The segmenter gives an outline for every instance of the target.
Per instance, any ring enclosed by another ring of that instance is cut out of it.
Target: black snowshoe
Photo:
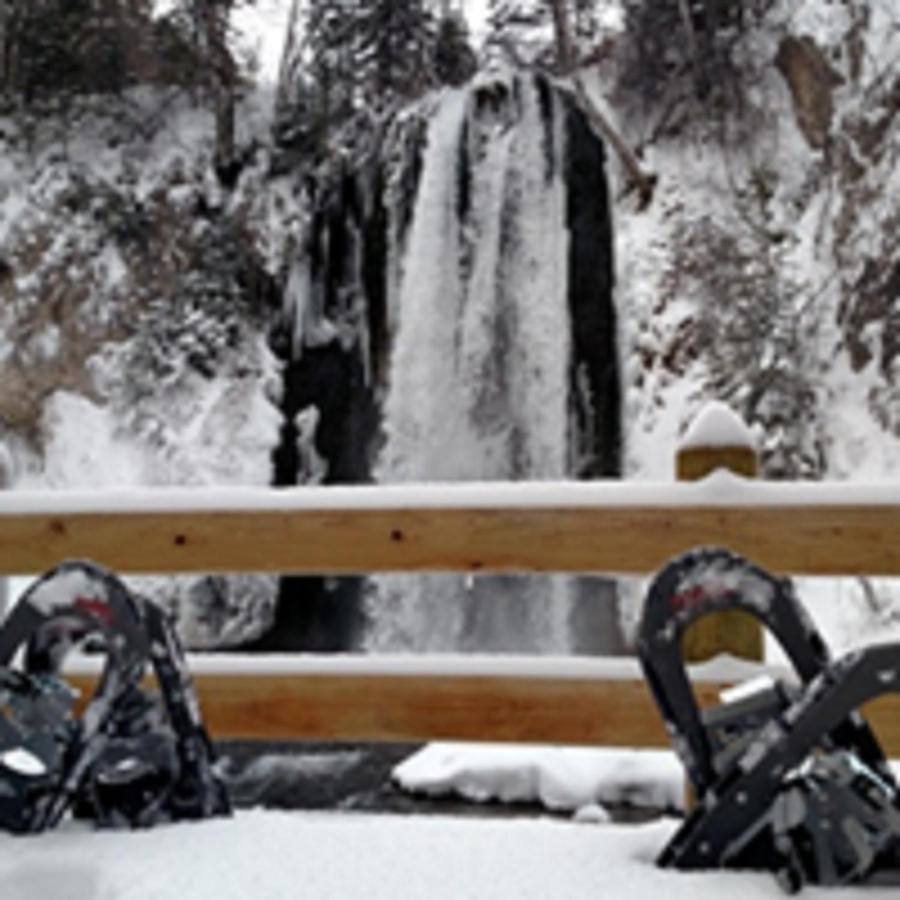
[[[145,827],[160,822],[230,814],[230,805],[223,784],[213,771],[214,753],[203,723],[182,651],[169,621],[156,605],[131,593],[114,574],[89,562],[64,562],[33,583],[0,628],[0,827],[18,833],[37,832],[55,826],[67,811],[94,819],[99,825]],[[107,658],[97,686],[80,719],[73,716],[75,694],[58,675],[69,649],[91,640],[100,644]],[[145,692],[140,683],[151,661],[162,699]],[[12,668],[13,656],[24,649],[24,671]]]
[[[697,549],[671,561],[651,582],[637,642],[641,664],[672,741],[696,795],[696,805],[661,854],[659,865],[681,869],[771,869],[788,892],[799,890],[805,883],[832,885],[861,882],[900,883],[900,792],[880,746],[858,708],[880,694],[900,690],[900,643],[872,646],[831,662],[826,645],[798,601],[790,579],[780,579],[724,549]],[[766,682],[733,702],[702,712],[697,705],[682,655],[681,638],[689,625],[705,615],[738,608],[758,618],[778,639],[796,672],[797,683]]]

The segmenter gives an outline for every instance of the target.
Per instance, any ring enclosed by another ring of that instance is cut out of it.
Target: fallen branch
[[[576,102],[597,134],[611,145],[619,158],[625,170],[630,189],[636,190],[638,197],[638,210],[645,210],[652,201],[654,191],[659,177],[654,173],[644,171],[637,157],[621,135],[586,90],[578,72],[571,75]]]

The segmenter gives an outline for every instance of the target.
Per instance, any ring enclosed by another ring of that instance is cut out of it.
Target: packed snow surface
[[[752,900],[784,896],[768,874],[718,873],[677,874],[656,868],[652,862],[675,828],[673,819],[640,826],[578,824],[545,820],[470,820],[333,813],[295,813],[248,811],[229,819],[166,826],[135,832],[95,832],[85,825],[69,824],[55,832],[29,838],[0,836],[0,876],[4,900],[291,900],[352,900],[363,897],[367,900],[549,900],[593,900],[605,896],[627,897],[631,900],[695,900],[699,896]],[[807,900],[880,900],[896,896],[895,889],[807,889]]]

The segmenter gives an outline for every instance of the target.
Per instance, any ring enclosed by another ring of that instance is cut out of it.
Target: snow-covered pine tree
[[[290,126],[292,142],[311,158],[329,154],[335,139],[351,122],[358,104],[355,94],[354,50],[357,39],[358,0],[310,0],[305,11],[305,20],[297,26],[303,35],[294,51],[295,59],[285,64],[283,73],[290,83],[281,87],[289,103],[288,110],[282,111],[280,129]]]
[[[36,0],[26,3],[21,0],[0,0],[0,90],[15,95],[27,105],[32,100],[119,91],[147,76],[152,34],[150,0]]]
[[[760,19],[773,4],[775,0],[624,0],[626,47],[626,63],[623,69],[623,86],[636,91],[650,102],[671,102],[671,95],[687,87],[704,105],[713,108],[739,99],[742,77],[736,50],[752,24]]]
[[[471,45],[468,26],[462,14],[450,8],[442,10],[437,26],[434,51],[434,72],[436,80],[440,83],[455,86],[465,83],[477,70],[477,59]]]
[[[170,14],[189,30],[189,38],[200,67],[201,82],[207,89],[208,100],[215,118],[216,139],[214,161],[215,170],[223,184],[231,186],[240,168],[235,143],[235,110],[242,74],[232,51],[231,41],[232,33],[231,19],[234,9],[252,0],[177,0]]]
[[[356,54],[356,74],[361,96],[369,109],[381,114],[396,107],[400,103],[420,96],[434,83],[433,62],[435,38],[435,22],[424,0],[363,0],[359,3]]]
[[[583,54],[591,51],[598,40],[602,29],[601,21],[602,11],[608,4],[595,0],[573,0],[571,9],[573,34],[576,42]]]
[[[400,105],[418,96],[438,81],[434,73],[435,21],[424,0],[309,0],[302,11],[297,8],[294,29],[296,36],[282,64],[276,136],[282,151],[294,149],[306,157],[307,162],[365,152],[377,127]]]

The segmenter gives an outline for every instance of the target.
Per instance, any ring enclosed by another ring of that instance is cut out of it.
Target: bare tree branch
[[[635,154],[618,131],[599,107],[588,94],[578,72],[572,75],[574,95],[579,107],[595,131],[612,146],[624,168],[631,188],[637,192],[639,210],[646,209],[652,201],[658,177],[655,173],[645,172]]]
[[[658,180],[656,175],[643,170],[637,157],[607,116],[589,95],[578,71],[574,44],[565,0],[548,0],[553,18],[559,71],[571,75],[576,103],[596,133],[612,147],[622,164],[631,188],[637,191],[639,208],[643,211],[652,201],[654,189]]]

